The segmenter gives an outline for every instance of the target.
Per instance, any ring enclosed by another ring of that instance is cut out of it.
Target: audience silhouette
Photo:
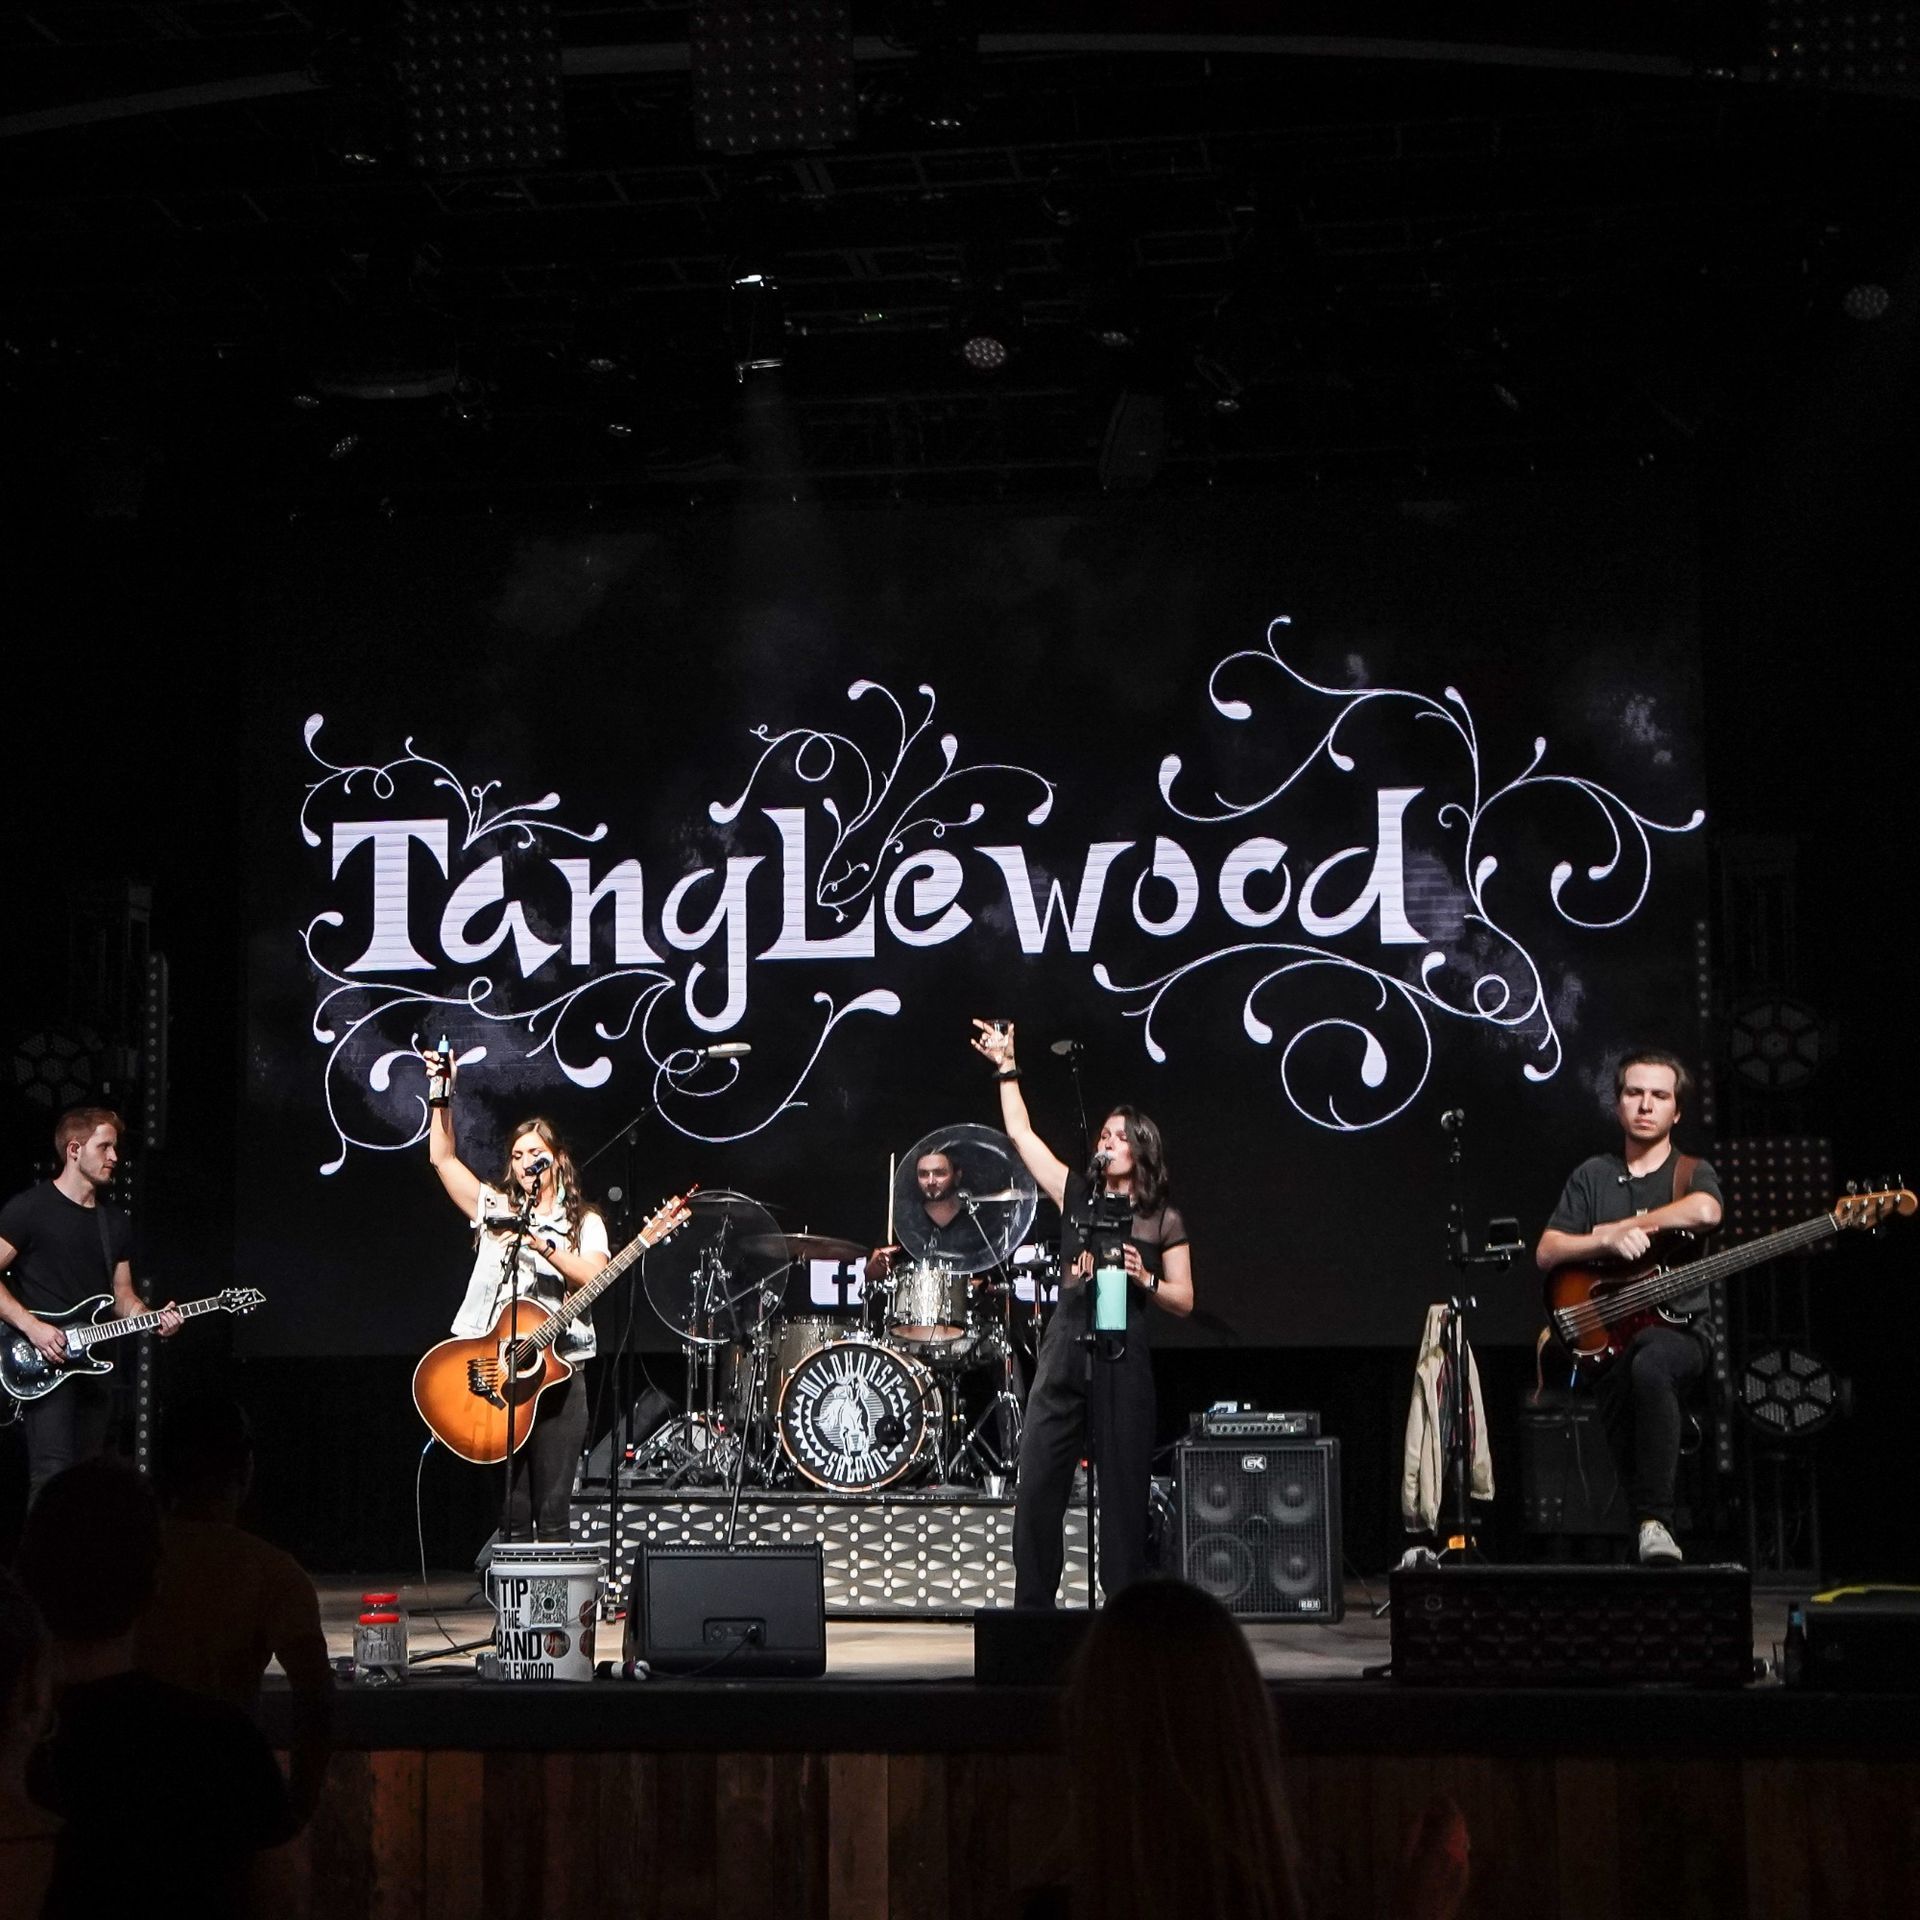
[[[240,1709],[134,1670],[136,1624],[153,1597],[163,1547],[159,1504],[148,1482],[123,1462],[103,1457],[68,1467],[46,1485],[29,1513],[19,1560],[22,1583],[38,1605],[54,1638],[57,1661],[57,1726],[30,1761],[26,1780],[33,1799],[62,1818],[43,1912],[52,1920],[147,1908],[213,1917],[240,1914],[251,1855],[288,1838],[296,1826],[284,1781],[263,1736]],[[224,1604],[216,1591],[203,1597],[208,1614]]]
[[[252,1426],[239,1403],[221,1394],[184,1400],[168,1412],[160,1439],[160,1482],[166,1505],[162,1556],[154,1599],[135,1629],[135,1664],[145,1673],[254,1712],[266,1668],[276,1657],[293,1693],[290,1796],[302,1825],[316,1806],[329,1758],[333,1681],[315,1586],[295,1559],[237,1524],[254,1475]]]

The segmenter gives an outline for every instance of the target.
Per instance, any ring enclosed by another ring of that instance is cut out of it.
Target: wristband
[[[994,1077],[999,1082],[1006,1082],[1019,1080],[1022,1076],[1022,1071],[1016,1066],[1009,1066],[998,1071]]]
[[[1147,1287],[1150,1292],[1157,1293],[1160,1289],[1160,1276],[1156,1273],[1149,1271],[1146,1276]]]
[[[430,1096],[427,1103],[430,1109],[439,1109],[450,1108],[451,1104],[450,1095],[440,1095]]]

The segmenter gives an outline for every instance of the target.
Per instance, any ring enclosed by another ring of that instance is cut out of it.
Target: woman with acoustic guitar
[[[592,1281],[608,1263],[609,1249],[603,1217],[583,1202],[577,1171],[550,1123],[537,1117],[515,1126],[498,1186],[481,1181],[457,1153],[452,1098],[456,1067],[451,1051],[428,1050],[423,1053],[429,1076],[429,1145],[433,1170],[474,1231],[475,1260],[452,1334],[465,1340],[486,1337],[515,1299],[529,1300],[550,1313],[564,1305],[568,1294]],[[584,1314],[567,1326],[555,1351],[575,1368],[564,1384],[523,1405],[520,1416],[533,1427],[524,1445],[516,1434],[504,1534],[509,1539],[522,1536],[530,1524],[535,1538],[566,1539],[574,1471],[586,1437],[589,1413],[584,1374],[578,1365],[596,1351],[591,1316]]]

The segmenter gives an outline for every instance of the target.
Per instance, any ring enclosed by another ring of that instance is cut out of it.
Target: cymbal
[[[850,1240],[814,1233],[774,1233],[748,1236],[740,1243],[743,1250],[752,1254],[780,1256],[792,1261],[815,1260],[849,1261],[866,1258],[868,1247]]]

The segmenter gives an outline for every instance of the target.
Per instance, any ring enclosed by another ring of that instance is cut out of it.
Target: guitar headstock
[[[230,1288],[222,1290],[219,1296],[220,1304],[225,1311],[238,1315],[250,1313],[265,1304],[266,1296],[258,1290],[247,1288]]]
[[[1889,1187],[1865,1192],[1850,1192],[1839,1197],[1832,1211],[1836,1225],[1843,1229],[1873,1229],[1892,1216],[1910,1217],[1920,1204],[1913,1191],[1900,1187]]]
[[[691,1220],[690,1198],[699,1190],[699,1183],[693,1183],[683,1194],[674,1196],[663,1203],[642,1229],[639,1239],[648,1247],[656,1246],[670,1238]]]

